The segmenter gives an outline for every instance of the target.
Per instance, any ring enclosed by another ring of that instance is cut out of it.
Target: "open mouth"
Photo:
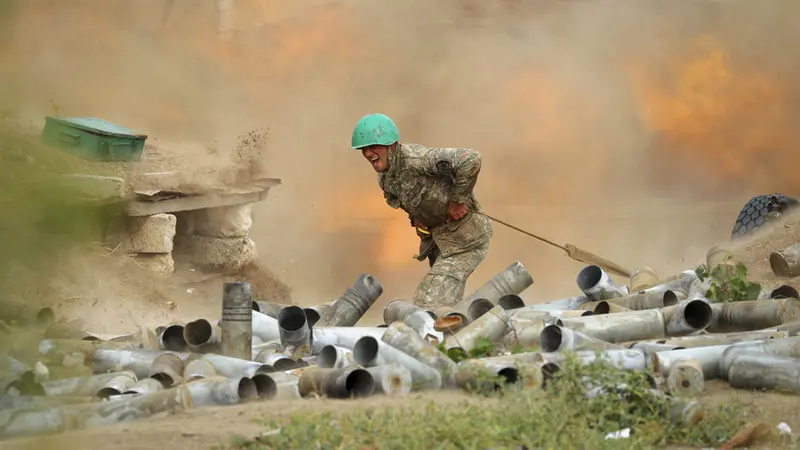
[[[380,158],[377,156],[373,156],[375,157],[370,158],[370,162],[371,162],[373,166],[377,165],[377,162],[378,164]]]

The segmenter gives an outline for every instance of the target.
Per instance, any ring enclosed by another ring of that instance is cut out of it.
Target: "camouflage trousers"
[[[466,283],[468,278],[487,255],[491,242],[488,240],[476,248],[444,258],[439,256],[415,290],[413,298],[414,304],[426,309],[432,310],[444,306],[453,306],[463,299]]]

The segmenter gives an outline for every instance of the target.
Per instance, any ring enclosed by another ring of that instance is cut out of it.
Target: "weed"
[[[723,263],[716,266],[710,272],[705,264],[698,267],[695,272],[699,279],[704,282],[707,277],[711,279],[709,287],[705,295],[708,299],[715,303],[720,302],[731,302],[756,299],[761,291],[761,284],[747,280],[748,268],[743,264],[738,262],[735,266]]]
[[[483,400],[467,399],[456,405],[442,406],[432,402],[406,407],[367,408],[350,412],[298,414],[282,421],[268,424],[269,434],[250,440],[232,442],[228,449],[271,449],[294,448],[344,449],[396,449],[419,448],[453,449],[588,448],[629,448],[633,449],[654,448],[670,444],[716,446],[728,439],[746,423],[747,409],[734,404],[707,410],[700,421],[696,403],[678,400],[655,391],[646,373],[616,369],[602,358],[585,365],[569,354],[567,360],[548,383],[547,390],[521,390],[516,386],[509,386]],[[626,428],[632,430],[629,439],[607,440],[606,435]]]

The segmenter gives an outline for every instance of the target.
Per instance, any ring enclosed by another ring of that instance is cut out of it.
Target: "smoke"
[[[385,284],[384,301],[409,296],[428,266],[412,259],[419,243],[404,213],[386,207],[371,168],[348,145],[353,125],[364,113],[383,112],[396,119],[404,141],[436,146],[476,148],[485,158],[476,193],[487,212],[559,242],[569,242],[633,268],[649,264],[665,275],[697,262],[711,243],[727,237],[740,204],[751,195],[797,188],[793,170],[799,88],[793,82],[799,58],[789,51],[799,34],[791,19],[800,8],[792,1],[742,2],[617,2],[609,0],[473,2],[464,0],[383,2],[348,0],[324,2],[236,2],[234,20],[239,33],[229,43],[217,39],[217,12],[212,1],[177,1],[166,26],[161,30],[162,2],[89,1],[57,2],[35,0],[18,3],[12,35],[3,59],[8,97],[20,114],[38,120],[57,106],[61,115],[98,115],[162,138],[217,142],[231,148],[238,134],[255,127],[270,128],[269,172],[284,181],[256,211],[254,235],[262,258],[293,287],[296,301],[307,305],[335,298],[359,273],[370,272]],[[469,290],[519,258],[537,280],[527,296],[528,302],[575,294],[575,276],[582,266],[554,249],[497,225],[489,256],[470,279]]]

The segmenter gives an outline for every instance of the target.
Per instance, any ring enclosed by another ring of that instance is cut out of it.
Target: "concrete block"
[[[127,246],[127,250],[133,253],[170,253],[173,249],[173,242],[176,232],[176,226],[177,220],[175,215],[169,214],[156,214],[156,215],[132,218],[129,227],[129,241]]]
[[[193,225],[195,234],[210,237],[228,238],[237,237],[246,237],[252,225],[252,203],[248,204],[227,206],[222,207],[197,210],[193,212]]]
[[[175,237],[175,257],[206,269],[227,272],[235,272],[240,270],[255,259],[257,255],[255,243],[247,237],[241,238],[218,238],[195,235],[191,236],[179,235]]]

